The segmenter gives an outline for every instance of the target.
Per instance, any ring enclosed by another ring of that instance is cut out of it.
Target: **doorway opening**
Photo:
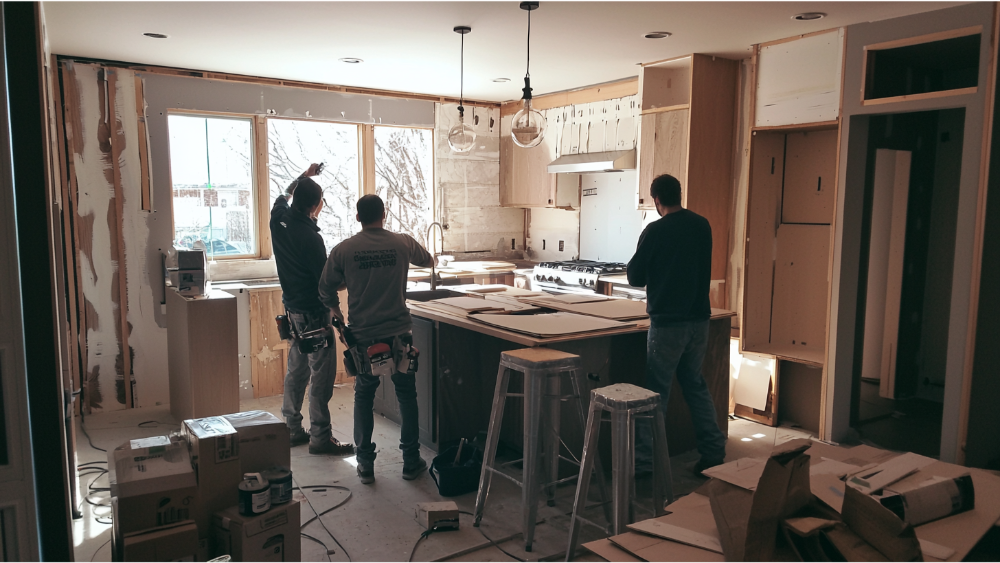
[[[940,446],[959,189],[961,173],[965,109],[954,109],[857,117],[868,122],[854,355],[851,423],[862,439],[886,448],[913,452],[932,457],[940,456]]]

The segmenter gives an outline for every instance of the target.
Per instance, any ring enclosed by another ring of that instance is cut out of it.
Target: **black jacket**
[[[288,311],[300,313],[328,310],[319,300],[319,280],[327,260],[327,252],[317,224],[305,214],[290,207],[285,196],[276,197],[271,213],[269,225],[278,274],[283,294],[283,302]]]
[[[640,236],[636,252],[627,267],[627,275],[630,286],[646,287],[647,301],[647,310],[653,323],[707,320],[711,314],[709,297],[712,253],[712,236],[710,224],[707,219],[689,210],[683,210],[671,213],[648,225]]]

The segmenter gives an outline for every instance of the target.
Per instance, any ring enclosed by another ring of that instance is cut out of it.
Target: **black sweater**
[[[640,236],[636,252],[627,267],[627,275],[630,286],[646,287],[647,299],[647,310],[653,323],[708,320],[711,313],[709,297],[712,249],[712,237],[710,224],[705,218],[686,209],[666,215],[647,226]]]
[[[277,196],[272,208],[269,223],[273,249],[285,307],[291,312],[306,313],[328,310],[319,300],[319,281],[328,256],[318,225],[304,213],[290,207],[285,196]]]

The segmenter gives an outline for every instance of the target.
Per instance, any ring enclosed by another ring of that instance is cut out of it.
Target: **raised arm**
[[[409,253],[408,262],[419,267],[429,267],[433,265],[434,259],[432,255],[425,249],[412,237],[408,235],[404,235],[407,240],[407,244],[409,248]]]

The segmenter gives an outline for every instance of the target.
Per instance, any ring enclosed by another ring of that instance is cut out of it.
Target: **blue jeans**
[[[373,406],[375,393],[381,382],[380,377],[359,373],[355,379],[354,432],[355,449],[358,462],[367,466],[372,465],[376,457],[376,445],[371,440],[374,428]],[[417,462],[420,457],[418,408],[415,374],[396,372],[391,377],[393,382],[401,416],[400,449],[403,453],[404,466],[409,466]]]
[[[301,410],[307,385],[311,382],[309,410],[310,418],[310,443],[317,446],[331,440],[331,418],[328,404],[332,397],[334,381],[336,376],[336,343],[307,355],[300,352],[297,343],[293,341],[288,350],[282,414],[290,431],[295,431],[301,428],[303,418]],[[331,316],[328,310],[309,313],[288,313],[289,319],[297,332],[302,333],[329,325]]]
[[[701,373],[701,367],[706,352],[709,330],[709,320],[701,321],[652,324],[648,332],[645,387],[661,395],[661,409],[666,413],[675,374],[691,413],[698,449],[704,462],[720,462],[724,460],[726,438],[719,428],[716,418],[716,410],[706,382]],[[652,470],[652,437],[649,419],[640,419],[636,425],[636,472],[643,472]]]

